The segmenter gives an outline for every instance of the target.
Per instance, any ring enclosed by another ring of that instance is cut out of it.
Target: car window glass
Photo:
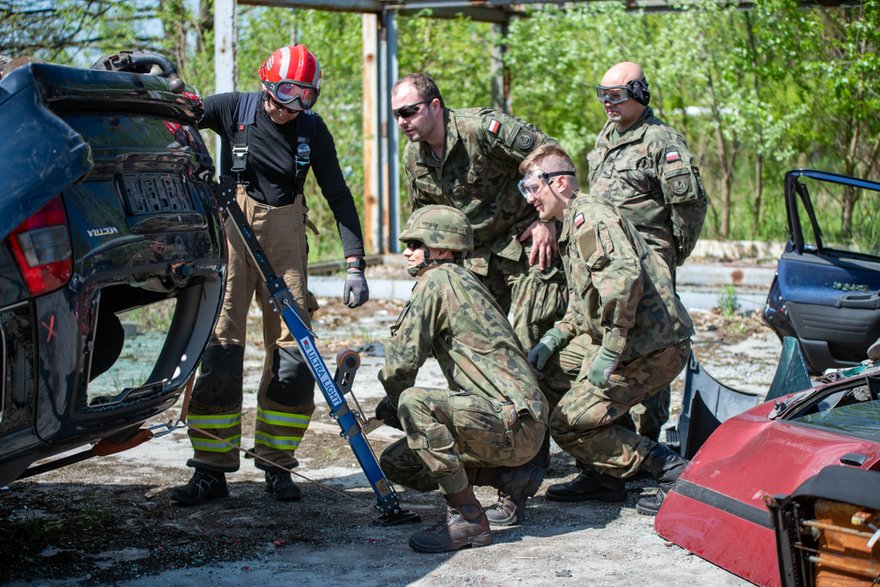
[[[798,179],[808,194],[821,233],[818,236],[811,225],[809,216],[802,200],[798,199],[798,218],[807,249],[815,249],[820,243],[827,248],[880,255],[880,193],[869,189],[817,180],[804,176]]]
[[[862,437],[880,440],[880,394],[867,383],[836,391],[823,397],[807,410],[799,412],[796,416],[789,421],[819,426],[823,428],[837,430]]]

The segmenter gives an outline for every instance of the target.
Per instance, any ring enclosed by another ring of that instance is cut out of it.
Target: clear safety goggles
[[[316,102],[318,95],[318,90],[313,87],[299,85],[293,82],[285,81],[280,82],[263,82],[264,86],[278,103],[288,106],[298,102],[302,109],[307,110],[311,108]]]
[[[527,199],[535,196],[544,183],[550,184],[548,179],[559,176],[573,176],[576,174],[572,171],[563,171],[547,172],[539,171],[530,173],[516,184],[522,196]]]
[[[596,94],[599,101],[603,103],[608,103],[615,105],[622,103],[631,98],[632,96],[628,87],[624,85],[608,86],[596,86]]]

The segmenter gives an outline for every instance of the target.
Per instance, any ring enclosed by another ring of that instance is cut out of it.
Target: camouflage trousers
[[[515,467],[530,461],[541,447],[547,424],[533,419],[529,414],[517,414],[512,404],[469,392],[414,387],[404,391],[399,400],[398,415],[406,436],[386,448],[380,456],[380,466],[391,482],[422,491],[430,491],[439,488],[445,493],[455,493],[466,488],[469,484],[466,468]]]
[[[686,365],[690,352],[690,340],[686,340],[619,365],[611,376],[608,388],[599,388],[591,384],[587,377],[592,360],[601,347],[593,343],[590,336],[582,334],[574,338],[548,361],[543,373],[542,386],[551,408],[549,424],[550,434],[560,447],[571,454],[582,464],[604,473],[619,477],[629,477],[638,470],[647,454],[656,443],[626,427],[628,412],[634,406],[652,397],[670,384]]]
[[[635,406],[631,409],[630,414],[636,422],[637,428],[640,434],[655,441],[658,441],[663,425],[668,421],[671,398],[671,389],[668,384],[641,404]]]
[[[481,281],[492,294],[505,314],[510,314],[511,324],[517,339],[523,349],[527,352],[539,341],[544,332],[552,328],[555,322],[563,316],[567,302],[567,293],[564,272],[556,266],[542,271],[536,266],[528,266],[528,253],[525,249],[521,261],[515,261],[493,256],[489,264],[488,275],[478,275]]]

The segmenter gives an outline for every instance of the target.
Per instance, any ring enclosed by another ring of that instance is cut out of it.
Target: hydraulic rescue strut
[[[256,264],[274,305],[281,315],[284,322],[296,340],[314,378],[330,408],[331,415],[341,427],[341,435],[347,439],[361,467],[368,479],[377,497],[376,509],[381,513],[379,521],[383,526],[419,521],[419,517],[400,508],[398,495],[382,471],[355,415],[349,408],[341,390],[350,390],[354,374],[360,363],[358,355],[353,351],[343,351],[338,358],[338,371],[333,378],[315,345],[313,334],[298,315],[294,298],[282,278],[277,276],[271,266],[236,200],[236,183],[228,180],[220,183],[214,190],[220,208],[231,220]]]

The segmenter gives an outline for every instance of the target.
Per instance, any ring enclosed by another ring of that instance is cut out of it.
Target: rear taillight
[[[65,212],[62,200],[60,195],[30,217],[10,234],[9,239],[16,261],[28,288],[32,295],[41,295],[59,288],[69,281],[72,271],[72,253]]]

